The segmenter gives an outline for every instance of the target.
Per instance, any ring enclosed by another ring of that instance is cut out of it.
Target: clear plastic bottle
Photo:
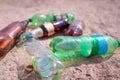
[[[41,41],[36,39],[31,36],[29,35],[31,34],[26,34],[24,35],[23,36],[23,40],[25,41],[23,45],[24,45],[24,49],[32,56],[32,63],[36,72],[38,72],[42,79],[43,80],[57,80],[61,74],[63,69],[64,69],[64,67],[63,63],[54,56],[50,50],[45,47]]]
[[[35,27],[39,27],[41,25],[46,23],[51,22],[57,21],[62,19],[66,19],[70,20],[68,21],[70,25],[74,20],[74,14],[70,13],[65,13],[63,14],[58,14],[60,15],[56,14],[58,15],[52,14],[45,14],[47,15],[39,14],[35,14],[31,19],[30,17],[29,22],[31,22]]]
[[[93,35],[91,36],[80,36],[76,37],[66,36],[60,36],[53,38],[51,45],[52,46],[54,55],[61,61],[66,65],[64,66],[69,66],[79,64],[83,57],[83,61],[84,59],[85,58],[86,58],[90,56],[102,56],[100,57],[104,59],[102,60],[110,58],[113,54],[114,51],[119,47],[120,47],[120,41],[118,41],[118,40],[114,38],[109,36],[97,35]]]

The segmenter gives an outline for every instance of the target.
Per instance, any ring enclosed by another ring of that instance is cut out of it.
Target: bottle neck
[[[120,46],[120,41],[118,41],[119,46],[118,44],[119,48]]]
[[[69,26],[68,19],[62,19],[58,21],[56,21],[52,23],[56,31],[61,29],[65,29],[64,28]]]
[[[28,21],[31,22],[32,22],[32,18],[29,18]]]

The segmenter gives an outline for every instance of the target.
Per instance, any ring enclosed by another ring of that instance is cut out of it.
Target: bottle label
[[[47,29],[48,33],[48,36],[55,34],[54,27],[52,23],[46,23],[45,25],[44,23],[44,27]]]

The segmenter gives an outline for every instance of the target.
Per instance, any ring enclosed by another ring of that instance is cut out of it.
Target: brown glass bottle
[[[43,37],[47,37],[53,35],[57,32],[68,27],[69,26],[68,19],[63,19],[50,23],[46,23],[42,25],[38,28],[37,28],[34,30],[33,30],[30,32],[33,36],[38,38]]]
[[[18,21],[12,23],[0,30],[0,61],[6,54],[6,53],[10,51],[15,45],[18,41],[18,39],[23,32],[25,32],[26,28],[26,26],[28,23],[28,21],[26,20],[24,21],[20,21],[22,22]]]

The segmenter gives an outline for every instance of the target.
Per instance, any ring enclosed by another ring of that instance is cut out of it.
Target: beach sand
[[[56,14],[68,12],[75,14],[75,16],[76,20],[80,20],[84,21],[85,25],[85,28],[83,32],[83,35],[99,34],[110,35],[115,37],[120,40],[120,0],[0,0],[0,28],[6,26],[10,23],[14,21],[27,19],[33,16],[34,14],[39,13],[43,14],[52,13],[56,13]],[[120,49],[118,49],[113,53],[115,53],[111,58],[107,60],[100,63],[99,64],[100,59],[90,60],[88,64],[83,64],[79,66],[75,67],[71,67],[66,69],[65,68],[64,75],[61,80],[120,80]],[[0,61],[0,80],[37,80],[36,78],[38,75],[33,72],[31,73],[26,73],[25,70],[26,65],[31,64],[30,57],[22,48],[16,48],[16,47],[10,51],[6,56],[5,58]],[[48,48],[51,41],[53,37],[52,37],[41,40]]]

